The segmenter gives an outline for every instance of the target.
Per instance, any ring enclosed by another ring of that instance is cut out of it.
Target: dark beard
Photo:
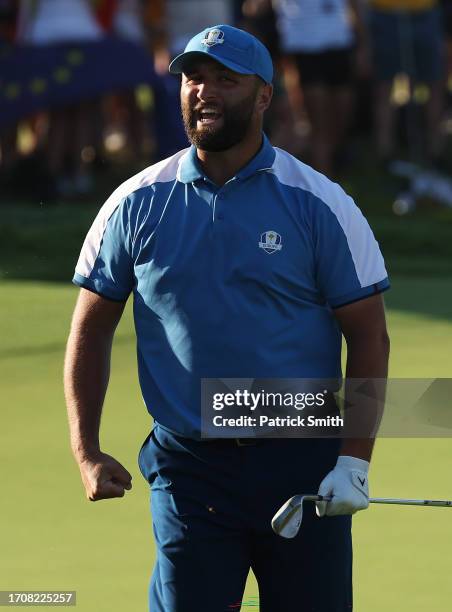
[[[190,142],[197,148],[204,151],[213,152],[220,152],[229,149],[242,141],[245,137],[248,131],[253,113],[257,92],[253,92],[249,97],[233,106],[226,107],[222,109],[223,115],[223,124],[221,128],[210,128],[207,126],[200,130],[196,127],[198,116],[198,112],[190,108],[188,104],[182,105],[182,115],[185,131]]]

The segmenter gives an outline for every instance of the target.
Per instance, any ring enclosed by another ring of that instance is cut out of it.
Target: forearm
[[[67,346],[64,373],[64,386],[70,433],[71,447],[75,458],[79,461],[100,451],[99,440],[99,433],[102,408],[109,380],[111,350],[113,335],[91,329],[83,331],[76,328],[71,331]]]
[[[388,369],[389,349],[389,338],[385,332],[380,335],[368,337],[364,336],[347,340],[347,360],[345,390],[344,432],[346,437],[342,441],[340,454],[356,457],[370,461],[375,441],[375,436],[383,413]],[[366,389],[372,388],[372,393],[359,393],[358,390],[361,385],[356,383],[356,379],[369,381]]]

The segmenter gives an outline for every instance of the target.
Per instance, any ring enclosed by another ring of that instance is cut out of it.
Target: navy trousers
[[[324,439],[275,439],[259,440],[255,446],[237,446],[233,440],[198,441],[176,436],[157,424],[142,446],[139,456],[139,468],[151,487],[151,508],[157,552],[157,558],[149,589],[150,612],[229,612],[239,610],[248,573],[251,567],[259,585],[260,612],[350,612],[352,608],[352,563],[351,516],[316,518],[314,504],[305,504],[301,530],[294,539],[288,540],[274,534],[271,528],[271,518],[279,507],[291,496],[301,493],[316,493],[321,480],[336,463],[339,441]]]

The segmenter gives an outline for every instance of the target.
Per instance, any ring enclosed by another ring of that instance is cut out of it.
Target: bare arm
[[[74,311],[70,333],[67,345],[64,373],[64,385],[72,451],[80,469],[87,496],[91,501],[112,497],[122,497],[125,489],[131,488],[131,476],[124,467],[111,457],[101,452],[99,441],[99,432],[102,408],[109,380],[111,350],[114,333],[126,304],[108,300],[82,288]]]
[[[369,400],[359,415],[359,406],[354,410],[345,410],[345,431],[347,431],[347,419],[358,418],[365,420],[360,427],[361,430],[374,431],[382,415],[380,407],[384,401],[385,383],[388,371],[389,349],[389,339],[386,327],[384,304],[382,295],[376,295],[335,310],[335,315],[338,321],[347,344],[347,354],[346,379],[378,379],[375,385],[376,401]],[[371,437],[347,438],[343,440],[340,454],[353,456],[370,461],[375,439]],[[353,431],[353,423],[348,423]],[[346,387],[346,402],[348,392]]]

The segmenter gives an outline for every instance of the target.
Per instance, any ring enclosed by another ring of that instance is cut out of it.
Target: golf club
[[[285,538],[292,538],[296,536],[301,526],[303,513],[303,502],[308,501],[316,502],[321,501],[330,502],[332,497],[310,494],[296,495],[289,499],[275,514],[271,522],[272,528],[275,533]],[[424,506],[445,507],[452,507],[452,500],[430,500],[408,499],[380,498],[370,498],[368,503],[386,504]]]

